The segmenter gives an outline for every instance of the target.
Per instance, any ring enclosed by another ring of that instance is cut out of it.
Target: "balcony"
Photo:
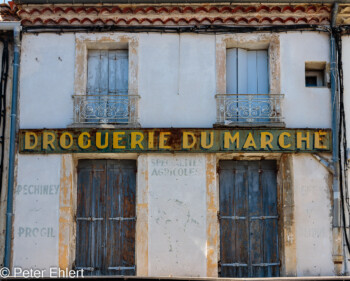
[[[117,125],[129,127],[139,127],[138,118],[138,105],[139,95],[131,95],[125,94],[123,95],[73,95],[74,103],[74,125],[80,125],[84,124],[89,125]]]
[[[283,120],[281,103],[283,99],[284,95],[280,94],[260,95],[262,94],[218,94],[215,96],[217,103],[217,121],[216,125],[237,126],[276,126],[274,127],[284,126]]]

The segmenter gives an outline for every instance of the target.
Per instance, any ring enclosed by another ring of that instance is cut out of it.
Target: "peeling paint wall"
[[[148,156],[149,198],[149,246],[148,255],[150,276],[188,276],[199,277],[206,276],[206,186],[205,167],[206,163],[204,155],[184,155],[180,154],[167,156],[153,155]]]
[[[45,269],[47,275],[49,272],[49,267],[58,267],[58,239],[59,227],[58,223],[59,209],[60,183],[60,176],[61,156],[57,155],[43,156],[25,156],[19,155],[18,160],[18,171],[17,184],[14,190],[14,205],[13,244],[13,267],[32,268]]]
[[[293,165],[294,199],[295,207],[294,212],[296,236],[297,276],[330,276],[334,275],[334,267],[332,253],[333,249],[332,234],[332,206],[331,179],[327,170],[318,162],[309,155],[295,155],[293,158]]]
[[[75,38],[74,34],[65,34],[61,35],[53,34],[47,34],[44,36],[24,35],[22,39],[20,76],[19,91],[19,110],[20,128],[58,128],[65,127],[73,123],[73,101],[72,96],[74,93],[74,67],[75,45]]]
[[[285,117],[286,126],[292,128],[306,127],[323,128],[331,128],[331,123],[330,88],[326,87],[305,87],[305,62],[310,61],[314,61],[329,62],[329,37],[327,33],[304,32],[288,32],[288,34],[280,34],[281,50],[281,56],[280,60],[281,66],[281,93],[285,95],[283,103],[283,114]]]
[[[217,84],[216,43],[215,35],[167,34],[153,34],[132,34],[132,40],[138,41],[138,93],[141,97],[139,104],[139,114],[141,126],[146,127],[211,127],[216,121],[216,106],[215,95],[220,89],[220,84]],[[58,35],[50,34],[29,35],[25,34],[23,39],[21,63],[20,104],[20,128],[38,128],[47,127],[52,128],[65,127],[73,123],[73,101],[71,97],[75,92],[74,78],[75,74],[75,34]],[[283,105],[286,127],[322,127],[327,128],[331,126],[330,109],[330,89],[326,87],[316,88],[305,88],[305,61],[322,61],[329,62],[329,48],[328,35],[320,33],[302,32],[290,32],[286,34],[280,34],[280,58],[274,58],[280,62],[281,74],[280,79],[281,93],[285,95]],[[96,36],[92,34],[90,40],[103,40],[103,36]],[[78,40],[89,38],[80,34]],[[114,36],[116,41],[119,36]]]

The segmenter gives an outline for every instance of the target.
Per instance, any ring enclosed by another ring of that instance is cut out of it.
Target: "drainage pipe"
[[[5,245],[4,266],[8,268],[10,267],[11,255],[12,230],[13,208],[13,195],[14,179],[15,157],[15,146],[17,126],[17,117],[18,83],[18,79],[20,56],[20,35],[21,29],[20,22],[5,22],[0,24],[0,30],[12,30],[14,38],[14,50],[13,73],[12,97],[11,106],[11,114],[9,152],[8,182],[7,204],[6,215],[6,226]]]
[[[336,26],[336,20],[338,9],[338,3],[334,3],[332,10],[331,23],[330,48],[330,69],[331,95],[332,117],[332,143],[333,147],[332,156],[332,161],[334,166],[333,183],[333,227],[340,227],[340,200],[339,177],[339,112],[338,108],[339,102],[339,98],[337,88],[337,61],[336,46],[335,41],[334,30]]]

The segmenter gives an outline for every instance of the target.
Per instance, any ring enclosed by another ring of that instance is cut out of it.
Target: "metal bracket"
[[[77,217],[76,220],[87,221],[93,221],[91,222],[96,221],[102,221],[103,219],[104,218],[89,217]]]
[[[319,154],[314,153],[312,154],[311,154],[314,158],[326,168],[330,173],[334,175],[335,171],[334,172],[334,167],[333,163],[332,163],[327,159],[319,155]]]
[[[128,221],[133,220],[131,221],[136,221],[136,217],[125,218],[123,217],[112,217],[110,218],[109,219],[109,220],[122,221]]]

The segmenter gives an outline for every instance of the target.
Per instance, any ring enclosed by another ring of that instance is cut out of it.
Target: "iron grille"
[[[138,105],[139,95],[73,95],[74,103],[74,123],[79,124],[119,124],[124,125],[137,126],[138,122]]]
[[[284,95],[280,94],[260,95],[262,94],[218,94],[215,96],[217,103],[217,123],[223,125],[240,125],[238,124],[256,125],[276,123],[283,123],[282,110],[281,102],[282,102]]]

